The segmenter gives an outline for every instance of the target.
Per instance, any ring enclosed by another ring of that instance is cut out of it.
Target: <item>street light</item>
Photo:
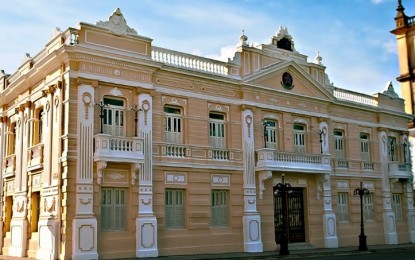
[[[267,121],[263,121],[263,125],[264,141],[264,148],[267,148],[267,140],[268,134],[267,127],[269,126],[269,122]]]
[[[102,102],[104,101],[101,100],[100,103],[98,103],[94,104],[100,107],[100,116],[99,114],[100,120],[100,132],[102,135],[103,131],[103,127],[104,111],[104,107],[108,106]]]
[[[140,109],[139,107],[138,109],[136,105],[134,108],[131,108],[131,112],[132,111],[136,114],[134,115],[135,129],[135,137],[137,137],[137,128],[138,116],[138,112],[143,110]]]
[[[407,144],[405,141],[403,144],[403,151],[404,163],[406,163],[406,152]]]
[[[370,194],[369,190],[365,188],[363,188],[362,183],[361,181],[360,183],[360,187],[355,189],[353,194],[355,195],[359,195],[360,197],[361,217],[360,231],[359,240],[359,251],[364,251],[368,250],[367,246],[366,237],[364,233],[363,211],[363,196],[366,196]]]
[[[287,194],[293,191],[290,183],[285,183],[284,180],[284,174],[282,174],[282,178],[281,183],[278,183],[274,188],[274,192],[275,196],[278,192],[281,192],[281,196],[282,204],[281,202],[282,210],[282,224],[279,226],[278,231],[279,234],[275,233],[276,242],[278,243],[277,238],[279,237],[280,250],[279,253],[281,255],[289,255],[288,244],[288,227],[287,223],[288,219],[287,198]]]
[[[395,153],[394,140],[392,139],[390,139],[390,149],[391,157],[391,161],[394,161],[394,151]]]

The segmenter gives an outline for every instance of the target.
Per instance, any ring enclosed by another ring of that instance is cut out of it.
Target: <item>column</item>
[[[398,242],[396,227],[395,216],[394,212],[392,208],[391,187],[389,176],[388,158],[387,151],[387,136],[385,131],[379,131],[379,146],[381,166],[382,176],[382,182],[383,204],[383,218],[384,230],[385,244],[397,244]]]
[[[244,167],[244,214],[243,218],[244,252],[263,252],[263,245],[261,235],[261,220],[256,208],[256,196],[255,173],[255,158],[254,143],[253,120],[253,113],[251,109],[244,107],[242,113],[242,141],[243,145]]]
[[[7,123],[7,117],[5,117],[1,116],[2,109],[1,111],[0,109],[0,157],[2,162],[0,164],[0,208],[3,209],[3,200],[4,198],[3,193],[4,189],[3,184],[4,186],[3,175],[3,170],[4,172],[3,163],[5,153],[4,148],[5,150],[5,144],[6,138],[5,140],[6,131],[5,131]],[[4,235],[3,234],[3,210],[0,210],[0,254],[2,254],[3,243],[3,239]]]
[[[412,178],[407,180],[408,181],[403,183],[403,188],[406,195],[407,209],[408,230],[409,240],[410,243],[415,243],[415,213],[413,201],[413,191]]]
[[[27,112],[24,103],[15,109],[17,114],[15,149],[16,161],[15,176],[15,195],[13,209],[13,216],[11,220],[11,242],[9,250],[9,256],[22,257],[26,256],[27,234],[27,230],[28,222],[26,217],[27,209],[27,196],[26,192],[27,180],[23,175],[27,175],[26,171],[27,153],[27,131]]]
[[[324,234],[324,244],[325,248],[338,248],[338,241],[336,223],[336,216],[333,210],[332,205],[331,178],[329,174],[322,174],[319,184],[322,186],[323,200],[323,213],[322,217]],[[328,125],[326,121],[322,121],[319,125],[319,128],[321,151],[323,155],[329,155],[328,130]]]
[[[137,172],[139,177],[138,180],[139,189],[138,202],[139,200],[138,214],[136,220],[136,257],[158,257],[157,234],[157,220],[153,211],[153,194],[152,171],[152,95],[145,93],[139,95],[138,106],[141,110],[139,113],[139,134],[138,136],[144,139],[144,164],[137,164],[132,166],[133,174]]]
[[[59,187],[52,185],[51,181],[53,174],[52,165],[58,163],[54,159],[53,154],[59,153],[56,148],[57,144],[54,141],[58,133],[53,132],[55,124],[60,125],[60,121],[56,122],[56,112],[57,108],[54,101],[55,96],[56,86],[51,85],[47,89],[43,90],[43,99],[41,100],[43,107],[44,122],[43,125],[43,134],[44,152],[42,180],[42,188],[40,202],[40,207],[38,227],[38,249],[36,255],[36,259],[57,259],[59,251],[60,229],[60,224],[59,217],[61,201],[59,194]]]
[[[78,101],[77,114],[78,119],[77,136],[77,160],[76,183],[76,199],[75,216],[72,222],[72,259],[76,260],[83,259],[98,259],[97,242],[97,220],[93,212],[93,144],[94,98],[94,86],[81,83],[78,87]]]

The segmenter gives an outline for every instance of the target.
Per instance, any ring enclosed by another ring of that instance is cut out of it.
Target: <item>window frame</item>
[[[403,216],[402,199],[403,198],[402,194],[394,193],[392,193],[392,208],[394,212],[395,216],[395,220],[403,220]]]
[[[307,131],[307,127],[305,124],[301,123],[294,123],[293,126],[293,136],[294,152],[296,153],[300,153],[302,154],[307,153],[307,137],[306,135]],[[295,129],[297,125],[298,128],[298,126],[303,128],[302,130],[298,129]]]
[[[101,187],[100,194],[100,213],[101,231],[106,232],[119,232],[128,231],[128,189],[120,187]],[[106,204],[103,200],[105,199],[108,200],[108,196],[103,198],[104,194],[107,190],[111,195],[109,200],[112,200]],[[119,193],[119,200],[123,200],[123,204],[117,202],[117,190]],[[108,208],[110,216],[106,216],[104,213]],[[106,222],[111,224],[107,227],[104,223]]]
[[[278,149],[278,122],[279,121],[266,119],[265,121],[264,119],[264,135],[265,135],[264,139],[265,143],[265,148]]]
[[[182,144],[183,142],[183,108],[178,106],[167,105],[163,105],[163,129],[164,141],[167,143],[178,144]],[[167,111],[165,111],[169,109],[171,109],[174,111],[178,111],[178,113],[171,113]]]
[[[334,145],[335,155],[337,159],[345,159],[346,155],[345,142],[345,131],[340,129],[334,129],[333,133],[334,139]],[[335,133],[339,133],[341,135],[339,135]]]
[[[364,195],[363,198],[363,217],[365,221],[371,221],[375,219],[374,203],[374,197],[373,193],[368,194],[370,195]]]
[[[371,150],[370,141],[370,135],[367,133],[360,132],[360,148],[361,160],[364,161],[371,161],[371,153],[370,148]]]
[[[348,193],[346,192],[338,192],[337,195],[337,221],[340,222],[348,222],[349,220],[349,216]]]
[[[211,191],[211,214],[210,225],[213,227],[227,227],[229,224],[229,191],[227,190],[222,190],[216,189]]]
[[[210,111],[209,114],[209,138],[210,144],[213,148],[217,148],[221,149],[226,148],[226,114],[212,111]],[[221,119],[215,118],[211,118],[214,116],[220,116],[223,118]]]
[[[185,229],[185,196],[186,194],[184,189],[165,189],[165,229]],[[169,194],[171,194],[169,198]]]
[[[104,96],[103,100],[104,104],[103,111],[103,133],[108,134],[114,136],[125,136],[126,128],[126,101],[125,99],[107,96]],[[121,103],[123,105],[118,105],[117,103]]]

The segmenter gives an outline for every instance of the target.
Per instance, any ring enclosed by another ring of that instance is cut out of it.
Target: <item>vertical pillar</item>
[[[158,257],[157,232],[157,220],[153,212],[153,194],[152,171],[152,95],[145,93],[139,95],[138,106],[141,110],[139,116],[139,137],[144,138],[144,164],[140,164],[133,166],[133,174],[138,171],[139,173],[139,179],[138,181],[139,189],[138,202],[139,200],[138,214],[136,221],[136,257]]]
[[[13,208],[13,216],[11,220],[11,242],[9,250],[9,256],[22,257],[26,256],[27,234],[27,221],[26,217],[27,207],[27,201],[26,188],[27,182],[24,176],[27,175],[25,166],[27,159],[27,136],[27,120],[25,118],[25,113],[27,117],[27,111],[25,111],[25,105],[23,104],[16,108],[17,117],[15,143],[15,154],[16,158],[15,177],[15,196]]]
[[[322,185],[323,199],[323,220],[324,240],[324,244],[325,248],[338,248],[338,241],[336,223],[336,216],[333,210],[332,205],[331,178],[329,174],[323,174],[320,182],[319,181],[319,185]],[[319,125],[319,129],[321,152],[322,154],[327,155],[329,154],[328,131],[328,125],[326,121],[322,121]]]
[[[242,141],[243,145],[244,167],[244,214],[243,218],[244,252],[263,252],[263,246],[261,232],[261,220],[256,207],[256,196],[255,173],[254,145],[253,118],[253,111],[249,108],[245,108],[242,112]]]
[[[44,98],[42,101],[44,114],[43,133],[44,152],[42,180],[42,187],[38,228],[38,249],[36,255],[36,259],[57,259],[59,251],[60,229],[60,225],[58,213],[60,212],[60,204],[59,187],[53,185],[51,181],[53,175],[52,170],[52,165],[57,163],[53,156],[54,152],[60,154],[56,148],[56,136],[58,133],[53,132],[54,125],[60,125],[60,122],[55,122],[56,114],[56,108],[54,100],[56,90],[55,86],[49,86],[43,93]]]
[[[77,161],[75,207],[75,216],[72,222],[72,259],[76,260],[81,259],[98,259],[97,242],[97,220],[93,212],[93,141],[94,101],[94,88],[90,85],[82,84],[78,86],[77,131]]]
[[[395,215],[392,206],[391,191],[389,175],[388,157],[387,150],[387,136],[385,131],[380,131],[379,134],[379,148],[381,161],[382,181],[383,205],[383,218],[384,230],[385,244],[398,244],[398,239],[396,229]]]
[[[4,196],[3,198],[3,194],[4,186],[3,188],[4,183],[3,178],[3,173],[4,169],[3,167],[3,163],[0,163],[0,215],[0,254],[2,254],[3,242],[3,236],[4,238],[3,231],[3,203]],[[5,146],[5,138],[6,130],[5,132],[6,124],[7,120],[5,119],[8,117],[3,117],[1,112],[3,111],[0,108],[0,158],[2,162],[4,160],[5,150],[4,152]]]
[[[404,191],[406,195],[407,209],[408,231],[409,237],[409,242],[411,243],[415,243],[415,214],[413,196],[412,179],[408,179],[408,181],[403,183],[403,185]]]

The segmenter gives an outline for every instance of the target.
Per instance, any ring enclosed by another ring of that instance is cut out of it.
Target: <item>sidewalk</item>
[[[234,253],[214,254],[192,255],[168,256],[161,256],[156,259],[177,260],[191,260],[214,259],[261,259],[290,258],[312,256],[326,256],[345,255],[368,254],[376,252],[389,252],[393,251],[414,250],[415,252],[415,244],[400,244],[398,245],[369,245],[367,251],[359,251],[357,245],[353,247],[330,248],[308,249],[290,249],[290,255],[286,256],[280,256],[278,251],[270,251],[259,253],[250,253],[238,252]],[[415,260],[415,254],[414,257]]]

